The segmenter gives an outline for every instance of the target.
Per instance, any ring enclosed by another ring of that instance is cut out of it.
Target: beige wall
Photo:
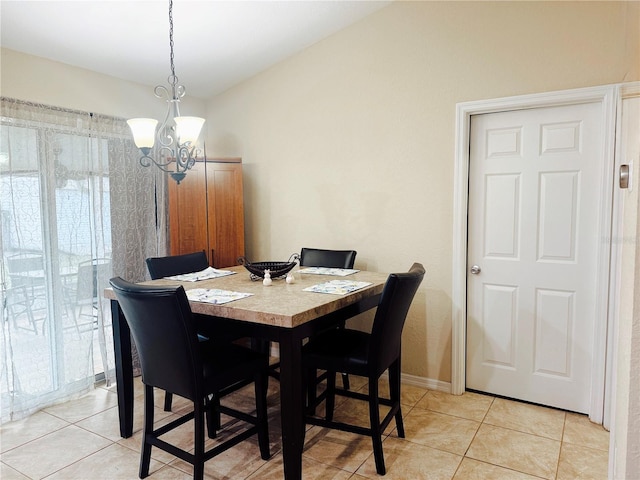
[[[153,87],[125,81],[91,71],[74,67],[45,59],[2,48],[0,52],[0,94],[7,97],[66,108],[87,111],[124,118],[141,117],[163,118],[166,112],[166,103],[154,96]],[[184,111],[192,115],[204,116],[206,107],[203,100],[192,97],[185,97],[181,102],[184,106]],[[159,84],[164,80],[160,77]]]
[[[243,156],[245,171],[247,254],[253,260],[285,259],[302,246],[357,249],[356,267],[385,271],[406,270],[414,260],[424,263],[428,273],[410,315],[404,337],[404,372],[444,382],[450,382],[452,219],[455,103],[460,102],[629,81],[640,79],[638,24],[640,3],[486,2],[397,2],[208,102],[207,146],[209,154]]]

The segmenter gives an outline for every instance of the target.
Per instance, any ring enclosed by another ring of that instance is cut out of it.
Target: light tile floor
[[[383,443],[388,480],[439,479],[469,480],[474,479],[607,479],[609,433],[601,427],[591,423],[586,416],[468,392],[460,397],[407,385],[403,385],[402,399],[406,439],[398,438],[392,421]],[[138,379],[136,383],[136,401],[134,435],[128,439],[119,438],[115,388],[99,388],[83,398],[48,408],[23,420],[3,425],[0,430],[0,477],[4,480],[46,479],[75,480],[86,479],[125,480],[137,478],[142,418],[142,386]],[[376,473],[369,438],[313,426],[307,430],[303,463],[303,479],[308,480],[357,480],[381,478]],[[261,460],[256,440],[250,439],[208,462],[205,469],[206,479],[283,479],[279,423],[278,384],[271,380],[269,396],[270,433],[272,458],[268,461]],[[190,479],[192,472],[191,466],[162,451],[153,448],[150,479]],[[366,426],[368,419],[366,404],[352,399],[346,399],[337,405],[335,420],[361,421]],[[190,445],[190,422],[167,436],[181,446]],[[230,403],[248,406],[252,404],[252,390],[249,388],[224,399]],[[163,394],[156,396],[156,421],[167,422],[176,415],[162,411]],[[187,403],[178,398],[174,402],[174,412],[188,407]],[[365,384],[352,377],[352,388],[364,388]],[[225,419],[227,431],[236,427],[229,419]]]

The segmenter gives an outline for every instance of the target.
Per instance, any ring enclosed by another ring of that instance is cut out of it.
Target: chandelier
[[[150,118],[134,118],[127,121],[133,134],[135,144],[140,150],[142,155],[139,160],[142,166],[148,167],[153,164],[170,175],[179,184],[186,175],[186,171],[193,167],[195,163],[195,156],[200,152],[195,147],[195,143],[198,138],[205,119],[197,117],[181,116],[179,110],[180,99],[185,95],[186,88],[178,83],[178,78],[175,74],[174,56],[172,0],[169,0],[169,23],[170,61],[171,73],[167,80],[169,87],[162,85],[157,85],[154,90],[155,97],[165,98],[167,102],[167,114],[157,130],[158,121]],[[151,156],[153,145],[157,141],[159,146],[155,152],[158,158]]]

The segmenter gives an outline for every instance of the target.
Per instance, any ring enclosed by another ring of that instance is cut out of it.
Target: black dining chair
[[[209,266],[205,250],[186,254],[161,257],[151,257],[146,259],[146,263],[151,279],[153,280],[171,276],[202,271]],[[164,410],[171,411],[172,403],[172,394],[168,391],[165,395]],[[206,341],[207,337],[200,335],[199,337],[200,341]]]
[[[144,425],[139,477],[148,477],[152,447],[157,447],[193,465],[194,469],[193,479],[203,479],[204,462],[257,434],[262,459],[267,460],[270,456],[266,403],[268,378],[268,356],[235,344],[198,341],[195,323],[183,286],[162,286],[136,285],[115,276],[110,282],[138,350],[144,387]],[[192,401],[194,409],[158,429],[154,425],[154,387],[176,394]],[[220,404],[219,400],[229,388],[246,381],[255,381],[256,416]],[[230,437],[209,450],[205,450],[205,424],[210,438],[216,437],[216,416],[220,412],[248,423],[250,427]],[[194,419],[194,439],[193,452],[179,448],[159,437]]]
[[[323,267],[349,269],[353,268],[357,252],[354,250],[335,250],[311,248],[302,247],[299,259],[299,263],[301,267]],[[269,374],[273,377],[279,379],[279,362],[271,363]],[[342,376],[344,389],[350,389],[348,375],[344,374]],[[265,344],[260,346],[262,350],[270,351],[270,341]],[[324,373],[317,378],[317,383],[321,383],[326,378],[326,374]],[[346,322],[342,322],[337,327],[344,328]]]
[[[352,269],[354,265],[357,252],[354,250],[334,250],[311,248],[301,248],[300,259],[300,266],[314,267],[324,267],[333,268]]]
[[[311,267],[322,267],[348,269],[352,269],[354,265],[357,253],[355,250],[334,250],[302,247],[300,255],[300,266]],[[344,389],[350,389],[349,376],[345,373],[341,374]],[[321,383],[326,377],[326,372],[318,376],[316,383]],[[345,328],[346,321],[342,321],[337,328]]]
[[[398,437],[405,438],[400,401],[401,351],[401,336],[408,311],[418,288],[425,274],[422,264],[414,263],[408,272],[390,274],[383,289],[370,333],[349,329],[332,329],[313,337],[303,348],[303,365],[308,375],[308,404],[305,418],[307,423],[372,437],[374,455],[377,473],[383,476],[386,472],[382,446],[382,434],[392,419],[395,419]],[[333,418],[336,394],[367,401],[369,405],[370,426],[366,427],[337,422]],[[368,390],[367,394],[334,387],[336,371],[368,378]],[[328,373],[326,389],[321,396],[316,396],[315,381],[318,369],[325,369]],[[380,398],[378,384],[380,376],[388,369],[390,398]],[[325,418],[315,417],[315,408],[325,398]],[[379,410],[379,404],[389,406],[390,410],[381,421]]]
[[[205,250],[186,254],[161,257],[153,257],[145,259],[151,279],[156,279],[188,273],[198,272],[206,269],[209,265],[206,255]]]

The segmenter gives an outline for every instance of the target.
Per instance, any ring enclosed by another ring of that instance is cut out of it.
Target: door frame
[[[451,393],[458,395],[464,393],[466,381],[467,253],[467,223],[469,172],[470,123],[472,115],[586,103],[600,103],[604,137],[602,156],[606,160],[602,164],[600,189],[597,193],[602,200],[598,215],[599,235],[603,240],[599,245],[597,263],[596,321],[594,328],[593,359],[591,373],[591,392],[589,418],[596,423],[603,423],[605,398],[605,368],[611,361],[611,349],[607,348],[607,335],[609,324],[615,320],[609,312],[610,278],[616,275],[611,270],[612,249],[616,247],[610,241],[613,216],[614,157],[615,145],[616,108],[620,93],[620,85],[601,86],[460,103],[456,104],[456,135],[454,177],[452,304],[452,350]]]

